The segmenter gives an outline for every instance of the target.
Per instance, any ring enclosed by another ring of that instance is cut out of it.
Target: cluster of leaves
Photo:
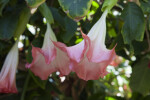
[[[37,47],[41,47],[42,45],[44,35],[46,28],[45,20],[52,24],[53,31],[54,31],[58,41],[62,42],[69,46],[76,44],[82,41],[82,37],[80,33],[80,26],[84,33],[88,33],[90,29],[101,16],[102,12],[101,10],[103,2],[103,0],[37,0],[0,0],[0,61],[1,59],[0,65],[2,66],[5,58],[11,47],[14,43],[14,40],[21,35],[20,40],[19,64],[16,79],[19,92],[18,94],[0,94],[0,99],[5,100],[124,100],[128,99],[137,100],[149,100],[150,98],[149,94],[150,88],[150,64],[149,66],[150,58],[150,39],[149,35],[150,31],[150,0],[132,0],[132,2],[125,0],[119,0],[116,6],[114,6],[112,10],[109,14],[107,18],[107,34],[105,43],[110,50],[117,43],[116,51],[117,55],[121,56],[125,59],[123,61],[116,69],[112,68],[110,69],[110,73],[103,79],[96,80],[92,81],[84,81],[80,79],[73,73],[66,77],[65,81],[63,83],[61,78],[59,78],[58,73],[51,75],[47,81],[42,81],[37,77],[29,70],[25,68],[26,61],[30,62],[32,61],[31,48],[31,43]],[[127,72],[129,72],[132,66],[132,74]]]

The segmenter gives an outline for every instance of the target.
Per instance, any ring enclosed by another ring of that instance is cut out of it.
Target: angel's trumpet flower
[[[35,75],[39,76],[42,80],[46,80],[50,74],[52,74],[54,72],[59,71],[61,75],[68,75],[70,72],[69,66],[68,68],[70,62],[69,57],[68,57],[66,52],[62,51],[60,48],[65,45],[62,45],[64,44],[58,43],[56,42],[56,38],[52,30],[50,25],[48,23],[47,25],[47,30],[45,34],[43,46],[42,48],[39,48],[32,46],[32,54],[33,60],[31,64],[26,64],[26,67],[31,69],[31,70]],[[55,46],[54,40],[57,44]]]
[[[0,92],[3,93],[17,93],[16,82],[16,71],[18,64],[18,40],[13,47],[11,49],[6,58],[1,71],[0,74]]]
[[[111,62],[114,58],[116,54],[114,48],[112,50],[108,50],[105,45],[106,26],[106,18],[108,11],[106,10],[101,17],[97,22],[91,29],[87,35],[86,35],[82,33],[82,35],[84,39],[82,42],[74,46],[69,47],[65,47],[66,50],[71,60],[70,68],[75,72],[76,72],[79,78],[86,80],[95,80],[100,78],[98,77],[103,77],[108,73],[106,70],[106,68]]]

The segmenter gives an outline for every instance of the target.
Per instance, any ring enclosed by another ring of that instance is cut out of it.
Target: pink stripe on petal
[[[55,48],[51,48],[51,49],[42,50],[42,54],[44,55],[46,63],[48,64],[52,63],[50,62],[53,61],[55,59],[56,55],[56,49]],[[50,54],[50,52],[51,52],[51,53]]]
[[[48,24],[47,23],[47,28],[44,39],[43,45],[41,50],[40,50],[43,55],[44,55],[46,63],[48,64],[52,63],[50,62],[53,61],[55,59],[56,55],[56,49],[52,41],[52,40],[56,41],[56,38],[54,34],[50,25]]]

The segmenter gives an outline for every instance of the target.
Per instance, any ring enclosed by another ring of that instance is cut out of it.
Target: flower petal
[[[41,51],[45,58],[46,63],[48,64],[52,63],[50,62],[53,61],[55,59],[56,55],[56,50],[52,41],[50,40],[56,41],[56,38],[54,34],[50,25],[48,23],[47,25],[47,29],[45,35],[43,44],[42,49],[42,51]]]
[[[75,62],[80,62],[83,58],[87,52],[90,48],[89,45],[90,47],[90,40],[88,36],[86,36],[83,32],[82,35],[84,39],[83,41],[76,45],[75,46],[67,47],[66,48],[68,55],[71,59],[77,61]]]
[[[4,78],[0,80],[0,93],[15,93],[19,92],[17,91],[15,79],[13,80],[14,79],[10,79],[10,76],[12,75],[8,74],[7,76],[3,76]],[[11,76],[14,77],[15,77],[15,75]],[[16,74],[15,72],[14,74]]]
[[[106,29],[106,21],[107,9],[102,15],[102,16],[94,26],[93,26],[88,34],[89,37],[91,41],[91,48],[87,55],[87,57],[89,60],[89,61],[98,63],[99,62],[107,60],[109,60],[109,57],[110,59],[112,52],[113,54],[113,50],[108,50],[105,45],[105,41]]]
[[[62,51],[60,48],[60,46],[57,46],[57,54],[56,58],[52,64],[52,65],[56,67],[57,71],[59,71],[61,76],[66,75],[68,75],[69,74],[71,70],[69,68],[70,60],[66,52]]]
[[[114,58],[116,54],[115,53],[115,48],[114,48],[110,51],[112,51],[109,56],[109,59],[101,61],[97,63],[89,61],[90,60],[86,57],[83,58],[79,63],[73,60],[71,60],[72,64],[71,67],[74,72],[76,72],[76,73],[78,76],[79,77],[84,80],[88,81],[89,80],[95,80],[99,79],[99,77],[103,78],[106,74],[107,76],[108,71],[107,73],[106,68]],[[104,59],[102,55],[101,58],[99,57],[100,60],[102,57]]]
[[[33,73],[37,76],[39,76],[42,80],[46,80],[48,76],[49,76],[51,72],[49,71],[49,67],[47,63],[46,65],[45,59],[43,53],[43,52],[40,48],[34,47],[32,45],[32,54],[33,60],[31,64],[26,63],[28,64],[26,64],[26,68],[30,68]],[[54,69],[51,69],[52,72]]]
[[[42,80],[46,80],[50,74],[54,73],[52,72],[60,71],[61,75],[68,75],[70,72],[69,66],[69,62],[70,62],[68,57],[67,54],[58,48],[56,46],[57,51],[57,55],[55,59],[49,64],[46,63],[45,60],[42,50],[40,48],[32,47],[32,52],[33,60],[31,64],[27,64],[26,67],[31,69],[31,70],[35,75],[40,77]]]
[[[75,63],[73,64],[77,67],[74,67],[74,71],[77,73],[78,77],[79,77],[84,80],[88,81],[89,80],[96,80],[100,78],[98,77],[102,77],[102,78],[106,75],[107,75],[108,72],[106,70],[107,64],[108,66],[107,62],[96,63],[90,62],[89,62],[87,58],[85,58],[78,64],[79,63]]]

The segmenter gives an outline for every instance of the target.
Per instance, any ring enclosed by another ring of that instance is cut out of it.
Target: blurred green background
[[[102,14],[101,8],[105,0],[38,0],[0,0],[0,65],[2,66],[6,56],[10,49],[13,45],[16,37],[20,36],[20,39],[18,47],[19,49],[19,63],[17,71],[16,82],[17,82],[18,94],[0,94],[0,100],[150,100],[150,36],[149,38],[150,30],[150,0],[118,0],[118,3],[114,6],[109,14],[108,14],[106,22],[107,22],[107,32],[106,39],[105,43],[108,49],[112,49],[116,43],[117,45],[115,50],[118,56],[115,58],[114,63],[117,64],[117,67],[112,66],[108,66],[107,71],[108,69],[109,74],[104,77],[97,80],[84,81],[78,78],[75,73],[71,73],[67,76],[63,77],[59,77],[59,72],[54,73],[50,76],[48,80],[44,81],[41,80],[33,74],[30,70],[25,68],[25,64],[28,62],[31,63],[32,61],[31,48],[32,50],[31,43],[37,47],[41,47],[43,42],[44,35],[46,30],[46,22],[51,23],[54,32],[56,36],[58,41],[65,43],[67,46],[71,46],[80,43],[83,39],[80,31],[80,27],[86,35],[91,28],[101,16]]]

